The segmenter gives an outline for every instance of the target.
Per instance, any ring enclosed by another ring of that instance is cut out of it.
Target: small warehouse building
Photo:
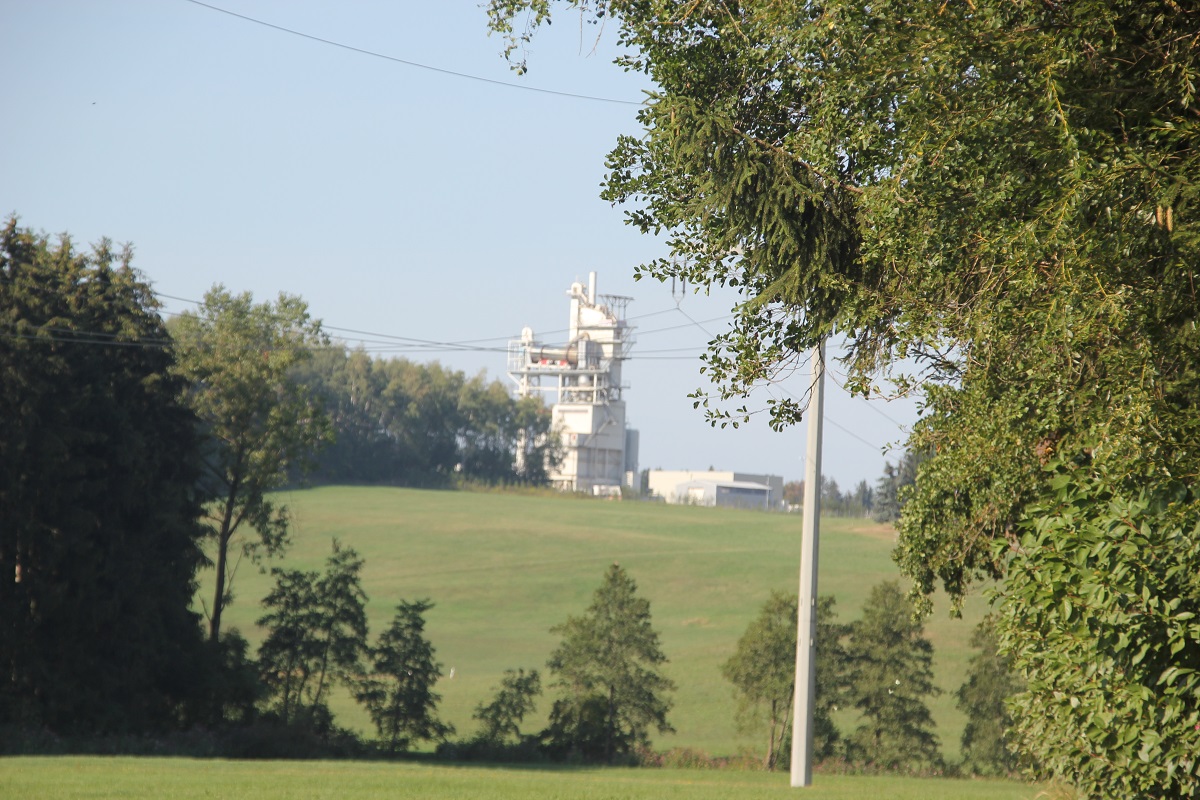
[[[783,507],[783,478],[776,476],[711,470],[699,471],[649,470],[647,474],[646,489],[651,495],[660,497],[668,503],[757,509],[762,510],[777,510]]]
[[[741,481],[723,481],[707,480],[705,481],[690,481],[680,485],[677,490],[680,496],[686,498],[681,501],[691,505],[743,508],[762,510],[770,510],[771,487],[763,484]]]

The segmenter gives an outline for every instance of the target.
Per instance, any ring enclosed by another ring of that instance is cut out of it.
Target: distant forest
[[[513,398],[501,380],[488,381],[482,374],[471,377],[436,363],[415,363],[402,358],[376,359],[361,351],[332,346],[316,350],[311,358],[296,367],[292,377],[325,406],[336,438],[318,454],[316,467],[306,478],[315,483],[370,483],[425,487],[443,486],[462,480],[493,484],[544,484],[548,467],[557,456],[556,440],[550,432],[551,412],[538,398]]]
[[[503,381],[489,380],[482,373],[471,377],[435,362],[419,363],[402,358],[379,359],[337,344],[315,350],[310,358],[296,365],[291,376],[324,406],[336,438],[316,454],[314,468],[305,478],[309,484],[385,484],[416,487],[439,487],[460,483],[546,485],[547,472],[560,456],[557,438],[551,429],[551,412],[539,398],[513,398]],[[822,479],[822,514],[833,516],[870,517],[883,523],[898,520],[903,500],[902,489],[914,483],[919,458],[906,452],[894,467],[889,461],[873,487],[865,479],[844,492],[833,478]],[[804,482],[785,483],[784,498],[793,505],[802,504]]]
[[[897,521],[907,495],[906,488],[915,485],[917,468],[924,459],[919,455],[906,451],[895,465],[890,462],[885,462],[883,473],[872,488],[866,480],[859,481],[854,488],[842,491],[836,479],[821,477],[821,514],[829,516],[854,517],[870,517],[876,521],[885,523]],[[804,481],[790,481],[783,486],[784,499],[789,505],[798,507],[803,504]]]

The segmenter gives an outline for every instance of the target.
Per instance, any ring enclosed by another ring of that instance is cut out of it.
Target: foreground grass
[[[847,800],[868,797],[883,800],[1031,800],[1039,789],[1013,782],[902,778],[879,776],[816,776],[812,788],[790,790],[787,775],[750,772],[659,769],[505,768],[364,762],[242,762],[169,758],[23,757],[0,759],[0,797],[33,800],[145,800],[206,798],[272,800],[353,800],[375,798],[438,800],[541,800],[655,800],[677,798],[711,800],[802,797],[808,800]]]
[[[427,632],[448,675],[438,685],[442,716],[466,736],[473,730],[472,709],[489,698],[506,668],[542,668],[557,640],[548,629],[585,609],[608,564],[619,560],[651,603],[653,619],[668,658],[667,673],[678,685],[669,719],[678,733],[655,737],[656,748],[691,747],[724,757],[760,747],[761,736],[746,737],[736,731],[734,700],[719,668],[772,589],[797,590],[801,520],[800,516],[632,502],[614,503],[565,497],[353,487],[326,487],[282,494],[293,515],[295,544],[281,566],[320,569],[335,536],[365,557],[364,586],[370,597],[368,612],[373,635],[387,626],[398,600],[428,597],[437,605],[427,616]],[[901,577],[890,559],[894,530],[862,520],[825,519],[822,530],[820,592],[835,595],[841,621],[856,618],[871,587],[882,580]],[[935,678],[943,693],[930,703],[945,755],[955,761],[964,719],[954,706],[954,691],[964,681],[970,634],[984,604],[970,603],[963,621],[948,618],[944,603],[926,625],[935,646]],[[271,578],[243,563],[233,586],[238,600],[226,611],[226,626],[237,626],[256,647],[263,633],[253,623],[262,613],[259,601],[271,587]],[[332,704],[340,724],[373,733],[365,713],[348,696],[338,695]],[[537,730],[551,702],[546,696],[525,729]],[[845,734],[851,732],[857,720],[848,712],[838,722]],[[197,600],[211,601],[209,585],[204,585]]]

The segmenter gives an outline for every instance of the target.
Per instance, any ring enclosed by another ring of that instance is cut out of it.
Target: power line
[[[481,342],[500,341],[516,337],[495,337],[486,339],[466,340],[459,342],[445,342],[398,335],[374,332],[328,325],[321,321],[321,326],[323,330],[356,334],[374,338],[368,339],[347,338],[348,341],[359,342],[366,344],[393,344],[444,348],[445,351],[490,352],[506,352],[506,348],[471,346]],[[200,301],[158,292],[154,292],[155,296],[199,306],[204,304]]]
[[[686,318],[692,326],[694,326],[710,337],[713,337],[713,334],[705,328],[704,328],[702,324],[698,322],[684,311],[677,304],[676,310]],[[709,320],[705,322],[717,321],[715,320]],[[726,315],[730,317],[734,315]]]
[[[827,411],[824,415],[824,420],[852,438],[867,446],[872,448],[875,452],[883,452],[884,448],[867,440],[850,429],[831,418]],[[800,398],[784,386],[778,386],[779,389],[794,400],[800,403]]]
[[[169,348],[175,344],[174,340],[152,337],[128,339],[122,339],[122,334],[71,329],[58,326],[47,325],[28,328],[28,332],[0,332],[0,338],[48,343],[100,346],[157,348]],[[656,361],[693,361],[695,356],[650,355],[650,353],[664,353],[686,350],[690,348],[676,348],[649,352],[644,355],[634,355],[633,360]],[[878,452],[882,452],[883,448],[865,439],[849,428],[826,415],[825,420],[852,438]],[[472,350],[458,347],[447,350],[414,344],[407,352],[461,352],[465,350],[476,352],[496,352],[497,348],[476,348]],[[285,349],[315,352],[324,348],[313,345],[297,345],[284,348],[279,347],[265,348],[269,351]],[[796,401],[801,400],[793,392],[779,385],[780,390]],[[186,302],[195,302],[166,295],[158,295]],[[249,350],[264,350],[250,346]],[[893,419],[896,425],[902,425]]]
[[[45,343],[74,344],[114,347],[156,348],[161,349],[171,347],[173,343],[169,340],[155,339],[132,339],[120,340],[111,337],[116,335],[97,332],[66,330],[75,335],[65,336],[61,334],[52,334],[48,336],[22,332],[0,332],[0,338],[15,340],[24,340]],[[34,332],[41,328],[32,328]]]
[[[892,417],[873,404],[869,398],[859,396],[861,400],[866,403],[867,407],[876,413],[899,427],[903,429],[905,425]],[[826,372],[836,385],[852,396],[855,396],[845,385],[842,381],[839,381],[836,375],[831,370]]]
[[[333,332],[350,333],[373,338],[369,339],[360,339],[344,337],[347,341],[364,343],[389,344],[395,342],[402,346],[409,344],[416,346],[431,346],[445,349],[435,352],[508,352],[506,347],[479,347],[483,343],[512,341],[520,338],[519,334],[444,342],[329,325],[322,322],[322,329]],[[685,313],[690,322],[685,324],[643,331],[638,331],[638,336],[648,335],[696,326],[705,329]],[[199,306],[203,305],[202,301],[172,295],[155,291],[155,296],[161,299],[167,299]],[[630,320],[643,319],[673,312],[679,309],[674,307],[631,317]],[[704,323],[718,322],[731,318],[733,314],[728,314],[705,320]],[[548,331],[548,335],[565,334],[570,330],[566,328]],[[372,340],[388,340],[377,342]]]
[[[384,54],[306,33],[235,12],[197,0],[185,0],[185,2],[268,28],[330,46],[408,66],[459,78],[525,91],[589,101],[623,105],[640,106],[639,102],[553,90],[492,79],[433,66]]]
[[[34,326],[23,332],[0,331],[0,338],[58,344],[153,348],[169,348],[179,344],[175,340],[153,337],[122,339],[123,334],[114,334],[49,326]],[[426,343],[396,344],[388,342],[364,350],[374,355],[390,354],[441,353],[461,352],[506,353],[506,349],[481,347],[441,346],[437,343]],[[652,350],[630,356],[636,360],[674,360],[693,361],[698,355],[693,348],[670,348],[661,350]],[[320,345],[306,344],[297,344],[292,346],[263,348],[248,345],[247,349],[257,351],[293,350],[298,351],[318,352],[326,348]],[[683,356],[658,355],[659,353],[693,352],[693,355]],[[372,340],[351,340],[370,344]]]
[[[713,336],[702,325],[726,320],[732,318],[734,314],[728,314],[709,319],[703,320],[703,323],[695,321],[685,313],[684,315],[689,321],[689,323],[644,331],[640,331],[639,335],[663,332],[688,328],[696,327],[707,334]]]

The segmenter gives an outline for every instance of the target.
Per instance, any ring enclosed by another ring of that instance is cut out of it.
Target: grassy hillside
[[[295,545],[284,563],[293,568],[317,569],[329,552],[331,537],[357,549],[366,561],[364,576],[373,635],[387,624],[399,598],[429,597],[438,605],[427,615],[428,632],[441,660],[456,676],[439,682],[443,715],[463,734],[473,731],[472,709],[490,696],[505,668],[542,668],[556,641],[547,629],[585,608],[608,563],[621,562],[647,597],[669,661],[667,672],[679,686],[670,718],[678,732],[655,740],[658,747],[687,746],[726,756],[758,742],[735,731],[733,699],[718,669],[772,588],[796,591],[801,517],[759,512],[517,495],[376,488],[329,487],[288,493],[283,498],[293,513]],[[819,593],[835,595],[843,622],[855,618],[872,585],[900,575],[888,556],[893,543],[892,528],[855,520],[825,519],[822,530]],[[953,691],[961,684],[969,652],[966,644],[985,603],[975,597],[962,620],[949,619],[943,602],[926,626],[935,646],[935,669],[943,694],[932,704],[946,756],[956,758],[964,719],[954,710]],[[262,634],[253,626],[271,579],[243,563],[234,586],[237,601],[226,611],[226,625],[237,627],[256,645]],[[346,697],[332,704],[341,723],[367,731],[369,719]]]

